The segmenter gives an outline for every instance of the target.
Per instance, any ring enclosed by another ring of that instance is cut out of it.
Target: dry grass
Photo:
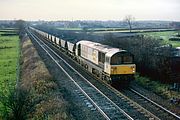
[[[29,114],[29,118],[32,119],[58,119],[63,119],[61,120],[69,119],[67,112],[67,102],[65,102],[63,98],[61,93],[59,92],[57,84],[54,82],[52,77],[36,51],[36,50],[33,46],[29,38],[26,37],[22,42],[22,63],[22,76],[21,87],[26,90],[30,91],[32,98],[31,96],[31,101],[35,104],[34,108],[35,110],[31,113]]]

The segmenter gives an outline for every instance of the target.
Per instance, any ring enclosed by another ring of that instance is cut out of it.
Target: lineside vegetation
[[[10,30],[3,30],[3,32],[0,32],[0,120],[2,116],[6,116],[6,113],[10,110],[4,106],[4,98],[8,96],[14,89],[16,84],[17,72],[17,65],[19,53],[19,38],[17,34],[16,35],[17,30],[12,30],[14,29]],[[13,34],[14,35],[9,35],[9,34]]]

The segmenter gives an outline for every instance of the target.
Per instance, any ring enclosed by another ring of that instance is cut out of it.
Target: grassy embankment
[[[168,107],[169,105],[170,110],[175,113],[178,114],[180,114],[180,104],[178,102],[174,103],[171,103],[170,105],[170,101],[173,97],[174,98],[180,99],[180,92],[171,90],[168,88],[172,87],[168,84],[165,84],[161,83],[158,81],[153,81],[146,77],[141,77],[143,76],[136,75],[135,77],[135,81],[133,82],[135,82],[144,88],[153,92],[162,98],[163,98],[163,99],[165,102]],[[149,98],[153,99],[150,97],[149,97]]]
[[[34,119],[41,120],[46,119],[55,120],[53,119],[67,120],[71,119],[71,118],[68,111],[68,103],[64,100],[62,95],[57,84],[56,83],[53,79],[42,60],[38,54],[32,43],[30,39],[26,36],[27,37],[24,37],[21,43],[22,52],[21,65],[21,75],[20,88],[24,90],[29,92],[27,100],[24,105],[26,109],[23,109],[22,113],[21,113],[23,118],[28,119]]]
[[[147,89],[149,89],[155,93],[161,96],[165,99],[169,99],[173,97],[176,98],[180,98],[180,96],[179,92],[170,90],[169,89],[171,86],[172,85],[160,83],[159,81],[153,81],[146,77],[141,77],[143,76],[136,75],[135,78],[136,78],[136,82],[140,85]]]
[[[19,53],[19,39],[18,35],[9,36],[7,35],[6,37],[6,34],[13,33],[13,34],[17,32],[18,31],[11,29],[13,30],[0,30],[0,91],[1,95],[4,94],[4,95],[8,95],[10,92],[10,90],[13,90],[16,84],[17,71],[16,71]],[[5,114],[4,112],[6,108],[3,105],[1,100],[0,103],[0,117]],[[4,34],[4,36],[1,35]]]

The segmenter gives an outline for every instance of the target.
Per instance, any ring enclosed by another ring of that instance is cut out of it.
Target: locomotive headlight
[[[116,69],[117,71],[117,67],[112,67],[111,70],[113,73]]]
[[[132,71],[134,74],[135,70],[135,66],[131,66]]]
[[[117,69],[117,67],[111,67],[112,71],[113,70]]]

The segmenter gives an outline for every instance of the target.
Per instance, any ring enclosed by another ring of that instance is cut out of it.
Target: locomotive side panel
[[[98,64],[98,50],[91,48],[85,45],[81,45],[81,57],[82,57],[96,64],[97,66]]]

